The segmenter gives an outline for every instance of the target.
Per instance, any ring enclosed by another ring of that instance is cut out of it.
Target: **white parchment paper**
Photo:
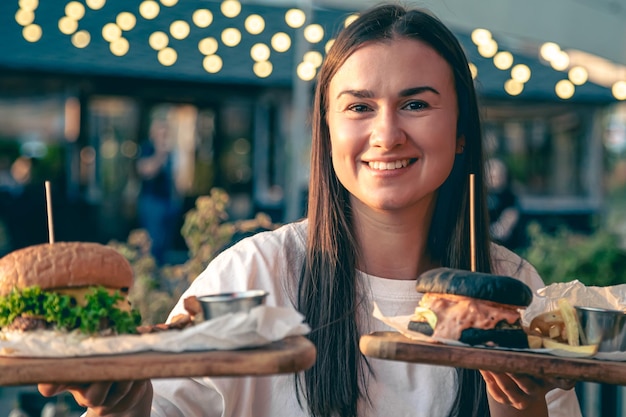
[[[182,330],[170,330],[162,332],[139,335],[126,335],[106,337],[90,337],[75,332],[67,333],[52,331],[20,332],[0,331],[0,356],[25,357],[65,357],[122,354],[145,351],[176,352],[214,350],[228,350],[249,347],[258,347],[290,336],[307,334],[310,330],[309,326],[303,322],[303,316],[293,308],[275,307],[262,305],[254,308],[248,313],[233,313],[200,323]]]

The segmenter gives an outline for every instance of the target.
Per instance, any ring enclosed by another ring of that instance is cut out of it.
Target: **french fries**
[[[570,304],[566,298],[560,298],[558,301],[558,307],[560,311],[564,321],[568,344],[571,346],[580,346],[580,337],[578,321],[574,307]]]
[[[558,355],[562,356],[573,357],[578,357],[591,356],[597,353],[598,349],[598,344],[588,345],[571,345],[567,343],[563,343],[555,341],[549,338],[542,338],[542,344],[544,348],[556,350]]]
[[[527,330],[530,348],[542,348],[553,349],[558,354],[562,356],[577,357],[592,356],[598,351],[598,344],[591,345],[586,343],[586,339],[579,322],[574,308],[566,298],[562,298],[557,301],[558,309],[544,313],[533,318],[531,322],[530,326]]]

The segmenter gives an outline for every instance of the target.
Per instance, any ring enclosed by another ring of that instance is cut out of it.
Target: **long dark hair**
[[[365,380],[369,371],[367,359],[359,352],[359,332],[355,314],[358,294],[355,276],[358,249],[352,227],[349,193],[339,182],[332,167],[329,129],[326,120],[329,85],[333,77],[349,56],[366,42],[388,41],[399,38],[415,39],[427,43],[447,61],[454,74],[459,113],[456,134],[465,138],[465,151],[456,158],[452,172],[439,190],[437,203],[428,238],[428,256],[439,265],[470,270],[469,176],[475,174],[476,270],[490,273],[489,239],[484,180],[480,120],[473,82],[466,57],[457,39],[444,24],[427,12],[420,10],[410,10],[398,5],[383,5],[369,9],[340,33],[321,67],[316,88],[312,124],[312,143],[308,208],[308,236],[306,256],[299,284],[298,307],[312,328],[310,338],[316,345],[318,354],[316,364],[304,374],[304,381],[297,381],[312,417],[356,417],[358,398],[368,398]],[[485,416],[488,412],[484,383],[477,371],[458,370],[459,389],[451,415]]]

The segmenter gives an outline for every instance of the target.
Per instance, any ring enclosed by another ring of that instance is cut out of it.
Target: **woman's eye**
[[[360,113],[363,112],[369,111],[369,107],[367,105],[361,104],[357,104],[349,106],[349,110],[352,111]]]
[[[420,110],[425,109],[429,107],[428,104],[422,101],[412,101],[407,103],[404,107],[407,109],[412,110]]]

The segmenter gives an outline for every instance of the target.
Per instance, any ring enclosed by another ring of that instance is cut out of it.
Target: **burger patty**
[[[476,345],[495,346],[513,348],[528,348],[528,338],[525,332],[519,323],[511,325],[502,319],[493,329],[484,329],[470,328],[462,330],[459,342],[474,346]],[[408,329],[424,334],[428,336],[432,336],[433,330],[427,322],[417,321],[410,321],[408,325]]]
[[[7,329],[13,331],[20,331],[43,330],[47,329],[51,326],[42,318],[33,316],[17,316],[10,325],[7,326]]]

